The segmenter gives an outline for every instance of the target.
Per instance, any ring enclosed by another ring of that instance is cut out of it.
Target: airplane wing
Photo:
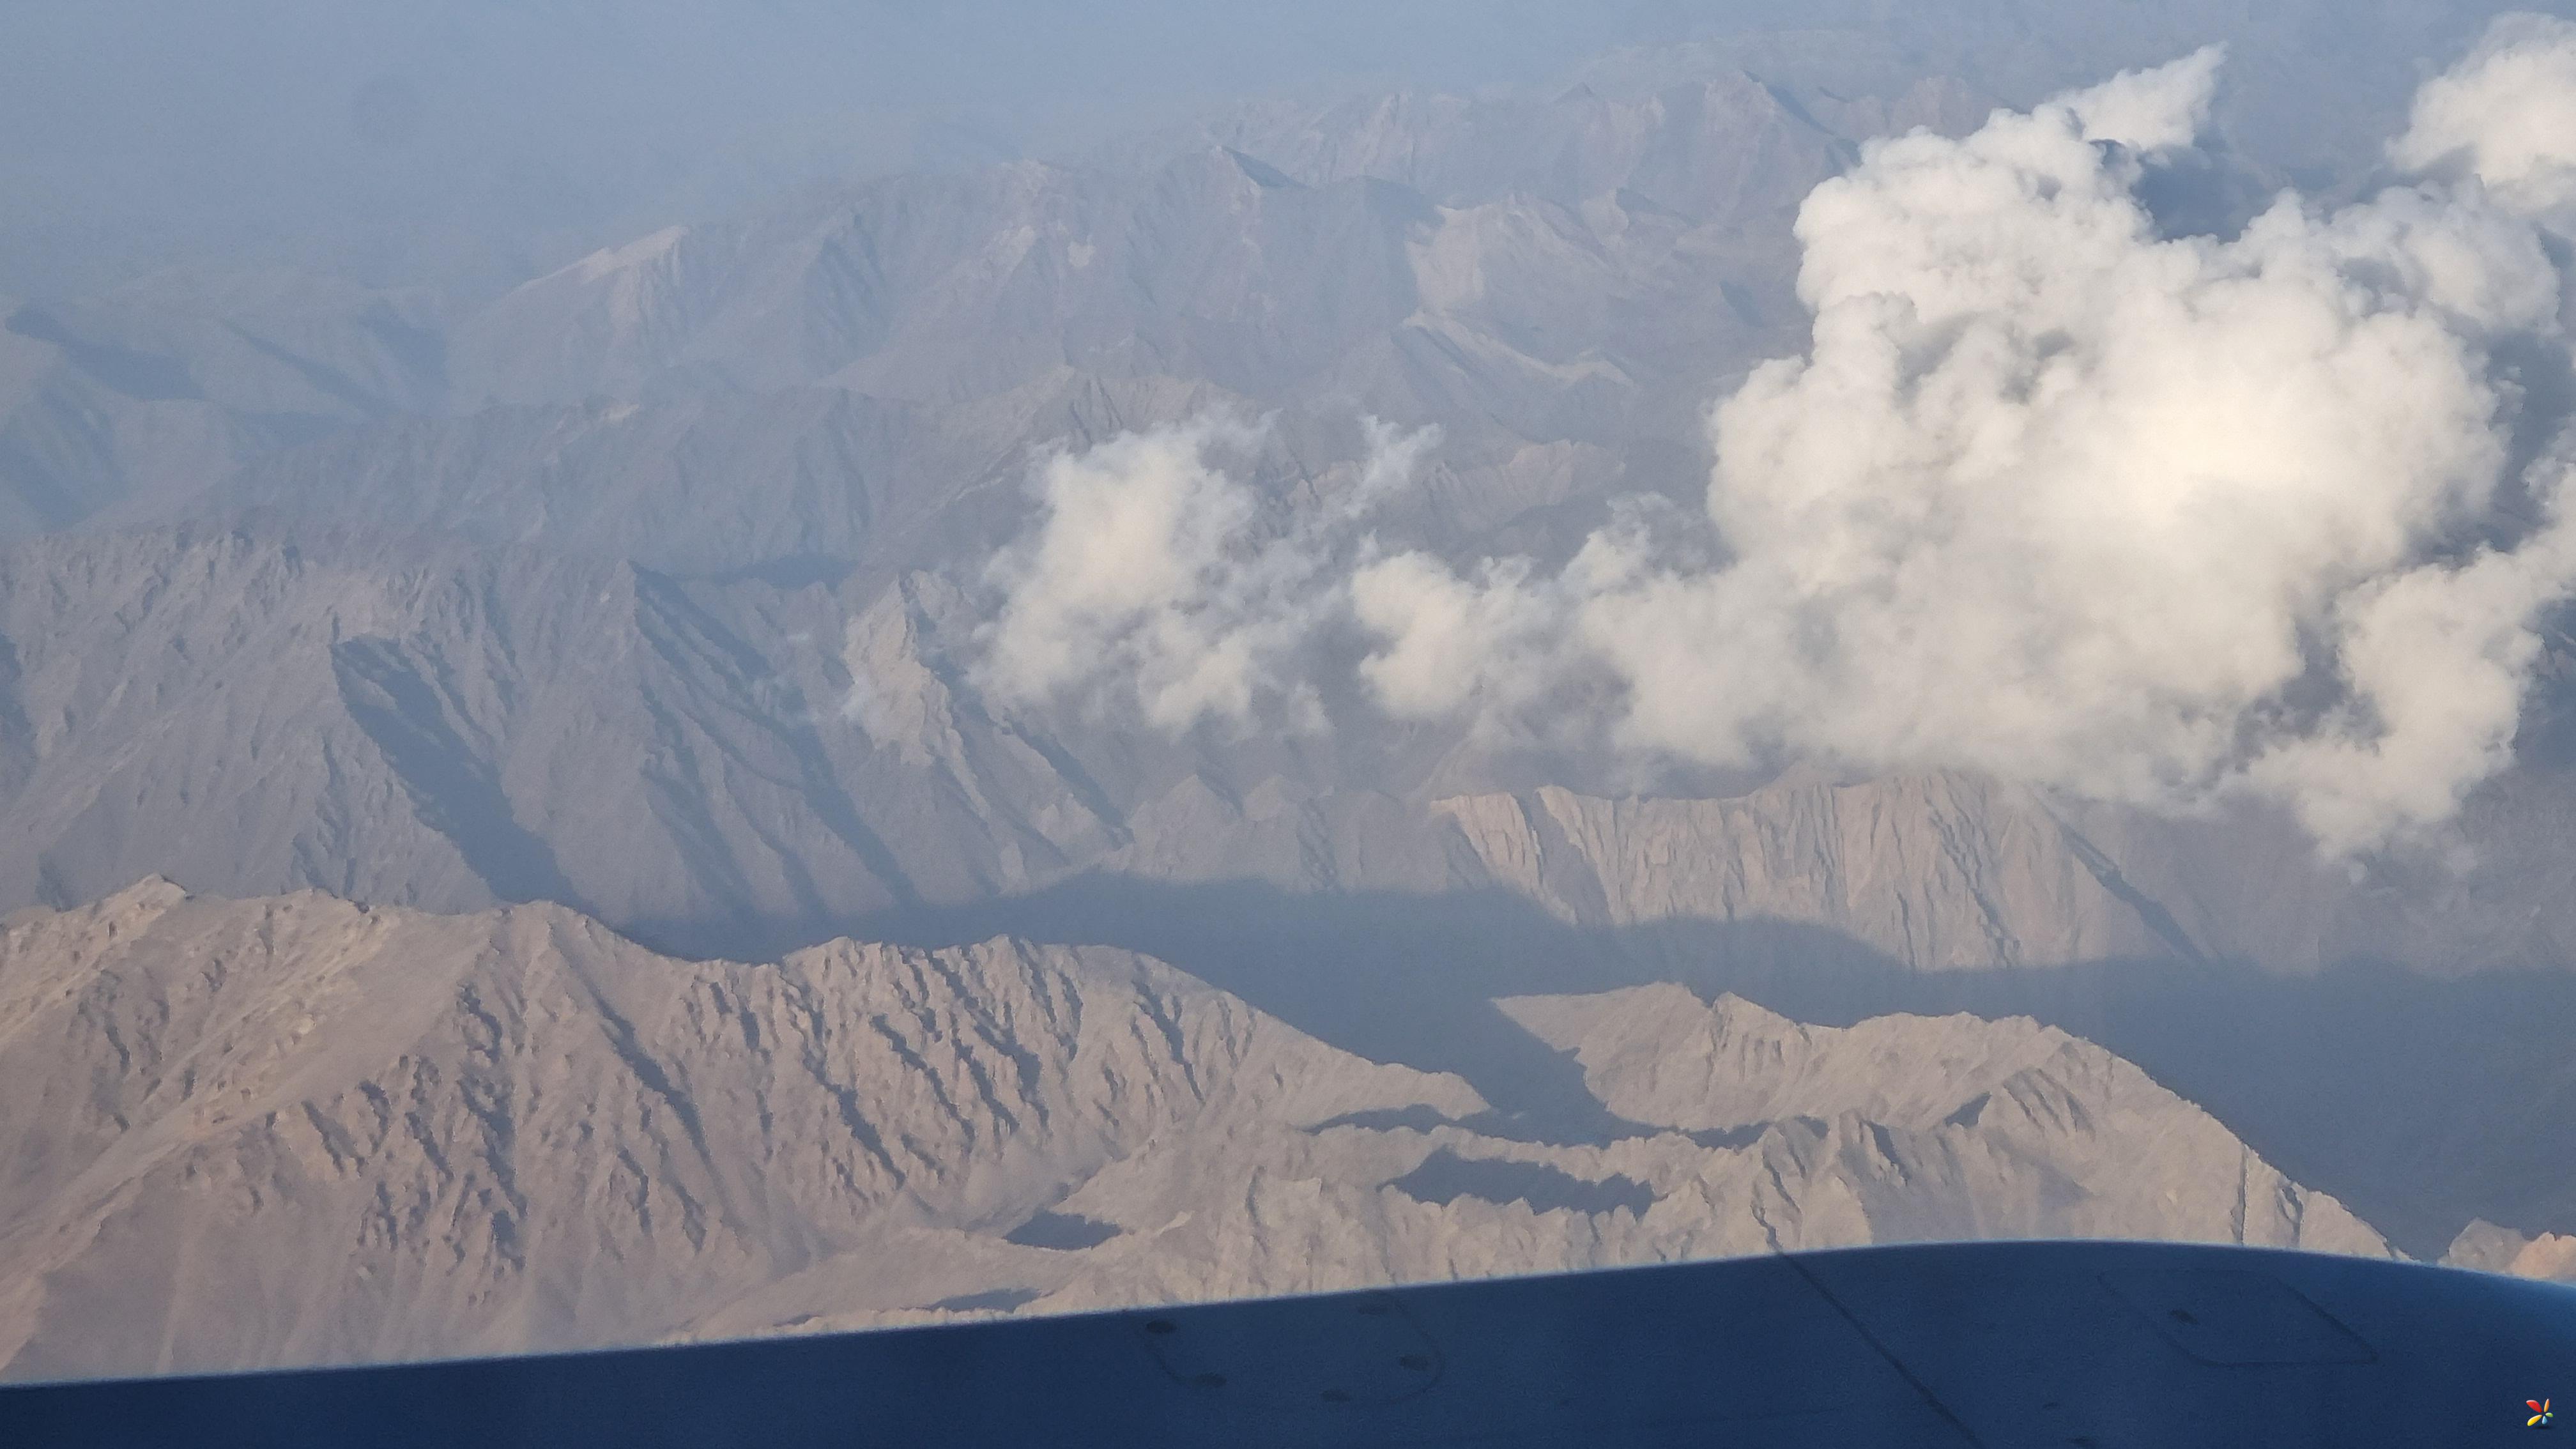
[[[0,1388],[0,1447],[203,1445],[207,1449],[475,1446],[577,1449],[982,1446],[1491,1446],[1496,1449],[1854,1446],[2452,1446],[2531,1443],[2527,1400],[2565,1402],[2576,1434],[2576,1288],[2410,1264],[2267,1250],[2135,1243],[2041,1242],[1888,1247],[1159,1309],[583,1354]]]

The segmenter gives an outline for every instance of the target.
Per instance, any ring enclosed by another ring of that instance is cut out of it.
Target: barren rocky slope
[[[2465,1228],[2441,1260],[2447,1265],[2485,1271],[2576,1283],[2576,1236],[2549,1233],[2526,1234],[2479,1220]]]
[[[1910,966],[1931,970],[2146,958],[2241,961],[2306,973],[2351,958],[2401,962],[2447,974],[2477,969],[2555,967],[2570,959],[2576,915],[2543,862],[2566,848],[2565,811],[2576,784],[2564,770],[2529,765],[2486,785],[2468,802],[2447,861],[2424,851],[2391,853],[2356,865],[2324,862],[2288,821],[2247,810],[2222,819],[2173,819],[2077,801],[1975,776],[1941,774],[1836,783],[1787,780],[1731,800],[1603,799],[1556,787],[1435,801],[1489,873],[1569,922],[1616,927],[1672,919],[1774,919],[1822,924]]]
[[[912,606],[901,592],[853,618],[824,589],[689,584],[620,563],[409,544],[317,548],[211,531],[40,541],[0,563],[0,786],[14,826],[0,847],[0,900],[89,899],[148,872],[235,894],[314,886],[357,897],[459,909],[532,896],[585,905],[622,924],[663,920],[816,923],[906,900],[1003,888],[1105,831],[1044,756],[1006,727],[970,718],[962,734],[916,719],[936,755],[872,741],[907,720],[899,692],[847,718],[852,666],[900,673]],[[912,659],[914,696],[940,688]]]
[[[834,942],[767,964],[675,961],[551,904],[445,917],[305,895],[235,902],[191,897],[156,879],[85,908],[10,917],[0,946],[0,1348],[11,1376],[184,1369],[532,1348],[883,1321],[928,1313],[1082,1307],[1937,1236],[2098,1233],[2385,1251],[2379,1238],[2328,1197],[2287,1182],[2206,1115],[2098,1048],[2025,1021],[1890,1018],[1845,1031],[1802,1028],[1730,997],[1707,1005],[1676,988],[1510,1002],[1512,1015],[1580,1060],[1613,1125],[1587,1138],[1555,1139],[1493,1112],[1461,1081],[1352,1057],[1159,963],[1126,952],[994,942],[938,952]]]

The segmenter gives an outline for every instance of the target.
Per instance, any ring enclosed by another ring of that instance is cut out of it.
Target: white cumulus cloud
[[[1714,569],[1659,565],[1638,532],[1604,532],[1559,576],[1504,562],[1462,574],[1419,554],[1374,560],[1353,582],[1358,617],[1382,642],[1363,672],[1390,711],[1494,719],[1559,710],[1572,671],[1606,673],[1599,728],[1623,747],[1716,764],[1789,753],[1873,768],[1972,767],[2118,801],[2182,808],[2241,791],[2285,801],[2329,849],[2360,849],[2442,817],[2506,756],[2536,643],[2534,612],[2568,593],[2576,552],[2560,509],[2567,459],[2553,453],[2518,475],[2513,441],[2524,396],[2499,350],[2537,343],[2563,359],[2558,274],[2526,205],[2504,191],[2576,159],[2576,129],[2551,124],[2539,81],[2576,57],[2576,28],[2519,21],[2432,85],[2401,158],[2450,152],[2415,135],[2471,137],[2482,179],[2437,174],[2336,211],[2284,195],[2233,239],[2161,236],[2136,191],[2153,151],[2188,144],[2205,112],[2219,57],[2212,50],[2010,115],[1956,141],[1924,132],[1879,143],[1802,206],[1800,295],[1815,314],[1809,355],[1766,364],[1712,411],[1709,516],[1730,557]],[[2491,514],[2510,493],[2539,521],[2496,541]]]
[[[1166,730],[1273,709],[1294,724],[1319,723],[1307,639],[1340,620],[1373,642],[1359,673],[1378,706],[1399,717],[1453,719],[1476,732],[1722,766],[1805,757],[1871,770],[1966,767],[2112,801],[2185,811],[2237,795],[2281,802],[2332,852],[2367,850],[2442,820],[2508,757],[2544,611],[2576,586],[2570,443],[2530,369],[2570,376],[2560,238],[2576,159],[2576,25],[2512,16],[2455,68],[2426,84],[2393,156],[2409,179],[2342,208],[2283,194],[2233,237],[2164,235],[2139,193],[2151,167],[2195,141],[2221,67],[2216,48],[2061,97],[1953,140],[1925,132],[1874,143],[1802,205],[1800,295],[1814,317],[1807,355],[1766,363],[1709,412],[1711,558],[1676,560],[1669,531],[1634,510],[1554,572],[1515,558],[1467,567],[1374,546],[1355,502],[1281,522],[1214,460],[1258,441],[1244,425],[1211,421],[1133,435],[1041,465],[1042,524],[992,570],[1007,602],[985,632],[981,682],[1009,700],[1122,696]],[[1429,439],[1379,429],[1362,499],[1412,468]]]
[[[1436,429],[1407,433],[1370,418],[1365,425],[1370,447],[1352,482],[1329,505],[1295,514],[1265,509],[1257,492],[1225,471],[1226,458],[1248,459],[1266,436],[1263,426],[1215,416],[1115,437],[1088,450],[1046,456],[1032,472],[1041,517],[1027,536],[996,558],[987,575],[1004,602],[979,633],[975,683],[989,695],[1020,705],[1065,700],[1091,708],[1134,708],[1150,725],[1175,734],[1207,719],[1242,726],[1265,706],[1296,728],[1321,728],[1320,697],[1299,666],[1305,644],[1338,605],[1339,581],[1363,541],[1354,530],[1369,508],[1406,478],[1438,437]]]
[[[2470,57],[2418,90],[2408,131],[2390,146],[2395,162],[2416,171],[2459,165],[2508,205],[2536,213],[2576,203],[2576,155],[2571,155],[2571,137],[2576,137],[2576,28],[2553,18],[2524,14],[2498,18]]]

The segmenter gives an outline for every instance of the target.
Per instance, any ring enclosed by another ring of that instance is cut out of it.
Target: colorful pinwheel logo
[[[2548,1425],[2552,1420],[2553,1416],[2550,1409],[2550,1400],[2544,1399],[2535,1401],[2526,1400],[2530,1415],[2527,1421],[2527,1427],[2539,1428]]]

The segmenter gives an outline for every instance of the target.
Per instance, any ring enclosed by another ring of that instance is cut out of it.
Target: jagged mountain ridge
[[[287,498],[349,517],[472,528],[503,515],[550,538],[661,562],[695,544],[688,508],[587,530],[584,507],[543,508],[568,491],[614,500],[626,485],[608,470],[565,476],[561,454],[497,404],[666,406],[819,387],[932,408],[969,436],[975,461],[928,457],[896,486],[935,499],[966,485],[991,456],[1065,435],[970,406],[1071,370],[1115,383],[1177,377],[1270,407],[1313,407],[1446,424],[1463,458],[1504,458],[1523,445],[1578,445],[1616,455],[1584,466],[1580,492],[1687,483],[1700,406],[1716,383],[1795,342],[1789,212],[1874,127],[1907,124],[1911,111],[1854,111],[1837,131],[1739,76],[1717,102],[1617,117],[1618,148],[1649,152],[1667,175],[1742,173],[1725,193],[1678,208],[1635,189],[1619,168],[1567,177],[1539,151],[1509,146],[1475,187],[1444,185],[1439,199],[1372,173],[1299,180],[1242,148],[1203,143],[1106,167],[1023,163],[820,191],[743,217],[645,235],[478,303],[287,277],[163,276],[87,301],[15,308],[0,348],[0,528],[21,536],[106,516],[129,523]],[[443,435],[436,449],[478,452],[487,505],[422,513],[409,494],[438,491],[432,478],[393,478],[355,495],[286,485],[353,447],[372,455],[357,472],[404,467],[424,424]],[[834,551],[847,540],[833,522],[786,515],[811,530],[723,555],[719,569]],[[1534,124],[1580,150],[1602,118],[1540,109]],[[264,460],[328,439],[302,462]],[[1349,118],[1315,122],[1359,137]]]
[[[251,531],[179,530],[42,540],[0,553],[0,803],[17,827],[0,847],[0,904],[75,903],[148,873],[235,895],[304,888],[445,910],[545,897],[723,952],[833,934],[867,914],[917,904],[959,904],[1043,889],[1091,872],[1170,882],[1254,881],[1297,892],[1504,889],[1586,929],[1676,921],[1799,922],[1918,970],[2034,966],[2133,958],[2244,962],[2305,972],[2361,956],[2440,972],[2557,966],[2576,926],[2543,864],[2556,850],[2565,772],[2536,763],[2480,792],[2461,826],[2477,857],[2466,872],[2394,858],[2355,875],[2323,865],[2282,820],[2169,821],[1955,774],[1848,783],[1782,781],[1726,800],[1606,800],[1547,785],[1517,794],[1436,794],[1456,744],[1433,735],[1278,740],[1210,732],[1171,745],[1080,716],[1014,713],[982,700],[966,673],[975,603],[936,575],[801,583],[684,580],[615,561],[360,536],[300,543]]]
[[[1472,96],[1408,92],[1313,101],[1283,99],[1248,103],[1216,118],[1125,143],[1109,156],[1132,166],[1155,149],[1212,143],[1255,155],[1308,186],[1366,176],[1405,184],[1442,205],[1457,206],[1516,190],[1567,205],[1618,194],[1698,221],[1740,214],[1775,203],[1781,183],[1847,156],[1856,139],[1926,127],[1948,133],[1973,127],[1992,107],[1963,84],[1946,76],[1899,82],[1884,96],[1855,98],[1810,86],[1784,87],[1721,61],[1699,74],[1621,85],[1603,65],[1550,96]]]
[[[1960,1234],[2169,1236],[2381,1253],[2382,1241],[2328,1197],[2283,1181],[2211,1119],[2097,1048],[2030,1023],[1896,1017],[1847,1032],[1798,1027],[1731,997],[1707,1005],[1674,988],[1509,1004],[1541,1037],[1576,1050],[1603,1100],[1634,1121],[1597,1142],[1520,1136],[1461,1081],[1353,1058],[1146,957],[1001,940],[931,952],[836,941],[767,964],[661,958],[551,904],[445,917],[303,895],[231,903],[149,881],[79,911],[18,913],[0,929],[0,1084],[29,1110],[0,1118],[12,1164],[0,1225],[0,1346],[10,1376],[194,1369],[593,1344],[1014,1308],[1057,1309]],[[1666,1058],[1694,1031],[1710,1038],[1689,1069],[1638,1074],[1620,1055]]]
[[[514,289],[460,328],[452,365],[461,404],[632,395],[666,374],[697,375],[718,387],[765,392],[832,379],[880,395],[936,399],[1001,391],[1058,366],[1195,375],[1239,391],[1266,391],[1322,368],[1361,335],[1394,325],[1414,308],[1403,238],[1429,215],[1418,198],[1387,184],[1299,187],[1249,157],[1209,150],[1138,178],[1019,163],[965,176],[902,177],[871,185],[854,197],[729,226],[660,232]]]
[[[261,456],[191,503],[198,515],[215,520],[250,511],[300,527],[336,522],[378,529],[442,532],[496,544],[529,543],[701,577],[749,570],[836,578],[856,571],[881,576],[918,558],[967,555],[1007,537],[1025,510],[1025,474],[1038,445],[1078,448],[1129,430],[1222,410],[1252,415],[1250,403],[1207,386],[1160,378],[1110,382],[1065,370],[966,406],[901,404],[842,389],[690,394],[662,401],[493,406],[464,417],[400,417]]]
[[[1164,377],[1108,378],[1061,368],[1007,391],[954,404],[900,403],[831,387],[762,394],[692,393],[656,400],[492,407],[463,417],[399,416],[249,459],[181,506],[117,507],[110,518],[180,513],[214,524],[254,516],[271,532],[347,528],[445,533],[476,541],[619,559],[690,577],[843,580],[879,587],[933,558],[965,577],[1027,523],[1031,467],[1056,450],[1078,451],[1122,434],[1216,415],[1263,423],[1260,445],[1227,462],[1285,513],[1334,495],[1363,463],[1368,443],[1358,415],[1339,403],[1276,411],[1211,385]],[[1588,499],[1608,479],[1661,479],[1670,473],[1668,452],[1565,441],[1531,443],[1495,427],[1445,431],[1440,456],[1371,515],[1386,536],[1467,548],[1510,541],[1515,524]]]

